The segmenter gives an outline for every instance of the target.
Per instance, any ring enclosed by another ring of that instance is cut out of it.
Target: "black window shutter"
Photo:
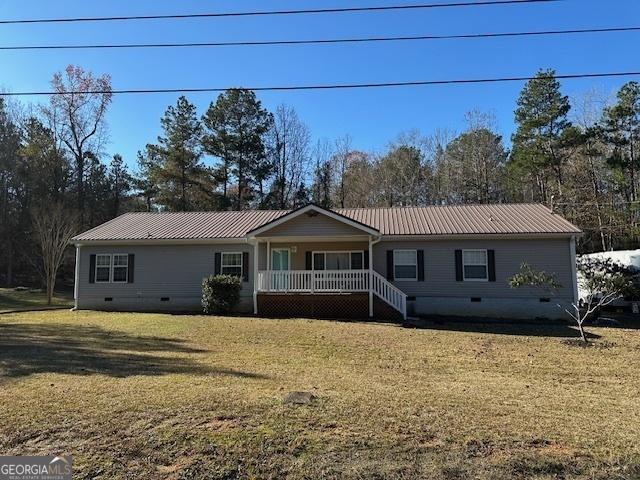
[[[310,251],[306,251],[305,254],[305,269],[308,270],[312,270],[312,252]]]
[[[221,252],[215,252],[214,257],[214,275],[219,275],[221,272]]]
[[[133,254],[128,254],[128,277],[127,282],[130,283],[134,283],[135,261],[135,255]]]
[[[89,279],[89,283],[95,283],[96,260],[96,255],[91,253],[90,258]]]
[[[242,275],[244,283],[249,281],[249,253],[247,252],[243,252],[242,255]]]
[[[463,273],[462,254],[462,250],[455,250],[455,265],[456,277],[456,281],[463,281]]]
[[[417,280],[420,281],[424,281],[425,279],[425,273],[424,254],[424,250],[417,250]]]
[[[394,279],[394,251],[392,250],[387,250],[387,280],[393,281]]]
[[[495,258],[495,250],[488,250],[487,252],[488,268],[488,278],[490,282],[494,282],[496,281]]]
[[[364,251],[363,264],[363,268],[366,270],[370,268],[369,263],[369,251],[367,250]]]

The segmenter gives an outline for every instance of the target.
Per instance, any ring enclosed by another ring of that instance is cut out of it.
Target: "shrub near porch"
[[[6,454],[73,453],[78,478],[270,478],[402,478],[636,478],[640,473],[639,392],[640,330],[591,328],[597,337],[589,349],[566,345],[562,339],[577,333],[568,327],[453,325],[458,331],[442,329],[407,329],[394,325],[318,321],[57,311],[3,315],[0,320],[0,450]],[[292,406],[281,403],[287,392],[310,391],[317,397],[310,405]]]

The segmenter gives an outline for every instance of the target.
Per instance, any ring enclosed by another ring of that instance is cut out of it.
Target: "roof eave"
[[[169,244],[174,245],[199,245],[222,244],[243,244],[247,243],[247,237],[230,237],[226,238],[157,238],[135,239],[75,239],[70,242],[75,246],[99,246],[103,245],[116,246],[124,246],[165,245]]]
[[[269,222],[248,232],[246,237],[254,238],[284,223],[310,211],[315,210],[334,219],[364,232],[369,235],[377,236],[381,235],[379,231],[365,224],[334,211],[316,204],[310,203]]]
[[[483,239],[552,239],[578,237],[583,235],[583,232],[531,232],[529,233],[477,233],[455,234],[420,234],[408,235],[404,234],[396,235],[382,235],[382,241],[404,240],[406,241],[433,240],[460,240]]]

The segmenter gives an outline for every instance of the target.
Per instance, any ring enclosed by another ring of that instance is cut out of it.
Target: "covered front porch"
[[[380,240],[380,236],[376,231],[316,206],[310,206],[286,216],[254,232],[250,239],[254,246],[254,309],[256,314],[262,313],[259,307],[265,305],[265,296],[278,296],[269,298],[270,305],[277,303],[292,305],[298,304],[301,310],[318,311],[320,305],[329,302],[343,302],[348,295],[352,296],[348,301],[362,306],[362,298],[366,299],[364,316],[373,317],[375,313],[375,299],[377,298],[399,313],[402,317],[406,318],[406,295],[373,269],[373,253],[375,246]],[[294,300],[284,299],[282,295],[298,297]]]
[[[370,287],[371,246],[367,243],[347,242],[317,242],[303,241],[274,242],[267,240],[262,248],[259,242],[257,251],[258,261],[257,283],[256,287],[258,292],[302,292],[306,293],[323,292],[367,292]]]

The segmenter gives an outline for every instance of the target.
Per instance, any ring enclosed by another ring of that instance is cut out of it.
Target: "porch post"
[[[270,241],[271,240],[267,239],[267,270],[270,271],[271,271],[271,258],[270,245]]]
[[[266,245],[267,265],[267,289],[270,293],[272,290],[272,283],[271,262],[271,258],[270,239],[267,239]]]
[[[373,291],[372,287],[373,277],[371,273],[373,268],[373,259],[372,250],[373,244],[371,235],[369,235],[369,246],[368,250],[369,262],[369,267],[368,278],[369,282],[368,286],[369,296],[369,316],[371,319],[374,315],[374,304]]]
[[[259,252],[259,243],[256,238],[254,245],[254,256],[253,263],[254,267],[253,272],[254,270],[253,279],[253,297],[254,315],[258,315],[258,305],[257,301],[258,285],[258,274]]]

